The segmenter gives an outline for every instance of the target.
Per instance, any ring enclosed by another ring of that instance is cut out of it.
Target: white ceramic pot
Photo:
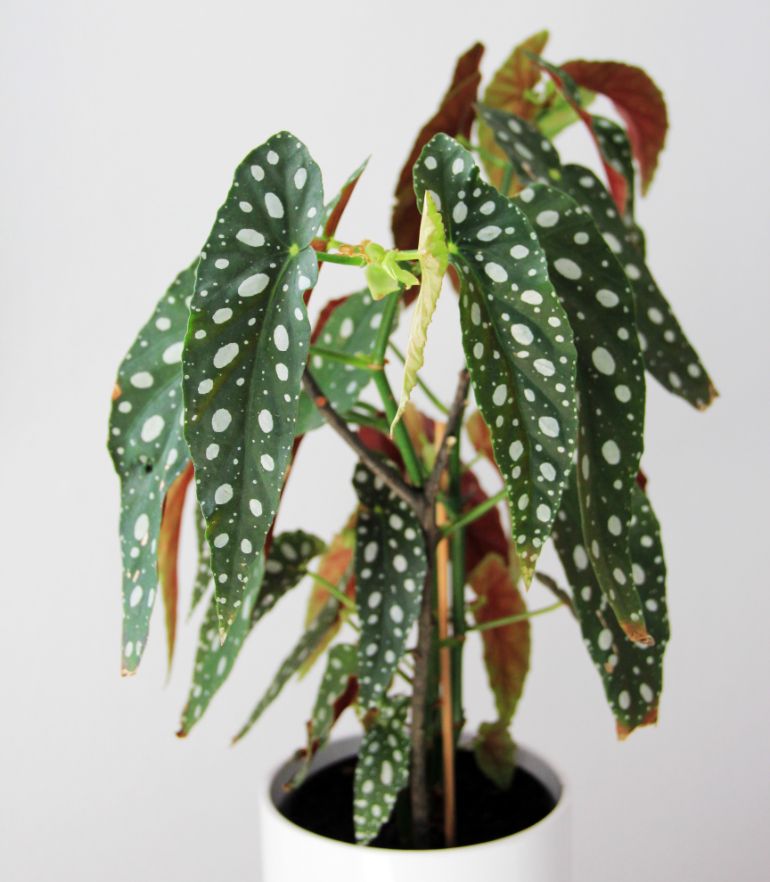
[[[442,850],[404,851],[358,846],[322,837],[296,825],[281,814],[279,808],[284,798],[282,784],[291,777],[296,765],[293,761],[284,764],[264,781],[260,805],[262,882],[429,882],[570,882],[570,829],[568,795],[563,777],[541,758],[527,749],[519,747],[517,757],[518,764],[537,778],[557,800],[554,809],[538,823],[513,835],[483,844]],[[332,743],[316,757],[311,770],[317,770],[355,753],[360,739],[349,738]]]

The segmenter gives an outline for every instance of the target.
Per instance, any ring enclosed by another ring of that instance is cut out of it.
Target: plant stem
[[[442,414],[447,415],[450,411],[428,386],[418,375],[417,378],[417,384],[426,396]],[[406,363],[406,357],[396,345],[391,340],[389,347],[403,365]]]
[[[329,594],[337,600],[342,605],[350,611],[356,612],[356,603],[335,585],[323,577],[316,573],[311,571],[306,571],[307,576],[327,590]]]
[[[566,605],[560,600],[553,604],[539,609],[509,616],[473,625],[466,626],[465,632],[480,632],[494,629],[514,624],[534,618],[554,611]],[[441,644],[450,646],[460,641],[459,637],[454,636]]]
[[[450,536],[459,530],[478,519],[491,509],[495,507],[506,498],[506,491],[502,490],[493,496],[488,498],[478,505],[469,511],[461,515],[446,527],[442,530],[444,536]]]
[[[451,538],[452,606],[452,634],[458,641],[451,649],[452,697],[454,736],[457,743],[464,723],[463,686],[463,642],[466,625],[465,618],[465,531],[460,527]],[[461,507],[461,490],[460,481],[462,464],[459,442],[452,451],[449,467],[450,475],[450,492],[454,511],[459,511]]]
[[[363,267],[367,265],[365,257],[354,255],[347,255],[335,253],[331,253],[326,251],[319,251],[315,253],[319,262],[326,262],[352,266]]]
[[[379,371],[383,369],[382,365],[374,363],[365,356],[351,354],[321,346],[315,345],[310,346],[310,352],[312,356],[317,356],[340,363],[353,366],[362,369],[374,371]]]
[[[508,197],[513,177],[513,165],[509,162],[508,162],[505,169],[500,191],[504,197]]]

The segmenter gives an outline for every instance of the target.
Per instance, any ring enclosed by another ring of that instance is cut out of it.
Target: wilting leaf
[[[385,692],[405,652],[408,633],[418,616],[427,566],[423,535],[418,519],[412,509],[360,463],[354,473],[354,485],[362,506],[357,519],[355,563],[356,583],[356,599],[361,625],[358,662],[361,706],[367,710],[377,704]]]
[[[170,671],[174,653],[176,634],[178,603],[178,553],[182,515],[187,491],[193,476],[192,463],[188,463],[186,469],[178,476],[169,489],[164,502],[157,551],[158,572],[165,614],[168,666]]]
[[[478,404],[491,433],[495,455],[509,496],[514,535],[526,583],[530,581],[539,552],[550,531],[565,480],[571,468],[577,427],[575,396],[575,351],[567,318],[548,278],[546,259],[533,230],[521,209],[483,181],[469,153],[448,136],[437,135],[423,152],[415,168],[415,188],[420,199],[429,190],[443,216],[451,259],[461,279],[460,313],[464,348]],[[554,469],[554,481],[543,482],[541,467]]]
[[[441,290],[443,278],[448,265],[448,254],[442,217],[430,195],[427,191],[424,198],[418,248],[421,271],[420,289],[412,316],[407,347],[402,388],[398,409],[391,426],[391,434],[406,408],[410,395],[417,382],[417,375],[424,362],[424,352],[427,341],[427,330],[433,316]]]
[[[315,342],[324,348],[348,355],[371,355],[386,304],[374,301],[366,289],[349,296],[335,308],[323,325],[323,329]],[[311,373],[331,405],[337,412],[344,413],[357,402],[362,391],[372,379],[372,370],[342,364],[321,354],[314,354],[310,360]],[[303,434],[321,426],[325,422],[315,405],[303,391],[300,402],[296,433]]]
[[[630,526],[630,547],[635,584],[643,600],[648,629],[655,642],[651,647],[631,642],[620,628],[595,578],[582,538],[577,492],[573,480],[566,491],[553,535],[555,546],[572,589],[573,605],[579,620],[584,640],[600,676],[621,738],[640,726],[656,722],[662,682],[662,663],[669,632],[665,595],[666,573],[658,522],[641,487],[635,488]]]
[[[246,639],[254,626],[292,588],[302,580],[309,562],[323,550],[324,546],[320,539],[300,530],[277,536],[274,540],[267,560],[260,556],[259,563],[261,586],[256,578],[241,607],[241,612],[233,623],[223,645],[220,640],[217,621],[216,596],[212,599],[201,627],[196,655],[192,687],[184,710],[179,735],[186,735],[201,717],[216,693],[227,678]]]
[[[530,640],[529,622],[525,620],[513,624],[481,631],[484,650],[484,660],[498,715],[497,721],[481,731],[475,748],[477,755],[481,754],[481,769],[487,773],[494,772],[493,780],[501,787],[508,787],[515,766],[507,767],[499,761],[507,754],[500,751],[501,741],[500,730],[507,732],[523,689],[523,685],[529,666]],[[491,553],[486,556],[470,575],[470,583],[477,598],[472,610],[477,623],[481,624],[505,617],[526,613],[526,607],[507,563],[497,554]]]
[[[532,119],[539,108],[531,99],[531,92],[540,80],[541,74],[539,66],[533,61],[528,53],[541,54],[548,40],[548,31],[544,30],[532,36],[516,47],[493,76],[484,93],[483,104],[492,109],[502,110],[524,119]],[[485,152],[501,159],[505,157],[488,128],[488,119],[481,117],[478,134],[480,146]],[[493,163],[482,160],[489,180],[497,189],[501,189],[504,173],[502,168]]]
[[[399,793],[407,784],[409,768],[410,746],[406,717],[409,703],[407,697],[399,696],[390,699],[379,711],[370,729],[366,732],[359,750],[354,779],[354,821],[356,842],[366,845],[376,837],[382,825],[389,819]]]
[[[441,132],[451,135],[469,137],[474,118],[474,104],[481,77],[479,66],[484,49],[480,43],[476,43],[458,60],[450,86],[438,111],[421,130],[401,171],[395,194],[395,202],[391,224],[396,248],[404,250],[414,248],[417,241],[421,218],[414,200],[412,169],[423,148],[434,135]]]
[[[474,743],[474,753],[477,764],[483,773],[501,789],[508,789],[512,781],[516,763],[516,749],[508,727],[499,722],[483,722],[479,727]]]
[[[355,700],[357,693],[357,647],[352,644],[338,644],[329,651],[327,663],[316,698],[311,719],[308,723],[308,738],[302,765],[291,781],[291,787],[297,787],[306,776],[312,758],[327,742],[333,727],[342,712]]]
[[[567,313],[573,331],[578,357],[577,383],[580,421],[577,480],[586,546],[600,584],[627,635],[634,641],[650,640],[644,625],[644,612],[632,578],[628,531],[633,496],[643,447],[645,400],[644,367],[635,326],[634,297],[624,272],[590,216],[570,196],[545,184],[534,184],[520,193],[521,206],[538,232],[539,240],[548,257],[549,275]],[[554,476],[551,469],[540,474],[546,482]]]
[[[194,290],[195,264],[178,275],[141,331],[119,368],[110,417],[109,450],[121,482],[120,534],[123,563],[123,605],[122,672],[129,675],[136,671],[146,644],[149,622],[158,586],[157,551],[163,504],[167,491],[187,465],[188,453],[180,422],[182,401],[180,364],[182,343],[188,319],[188,299]]]
[[[246,723],[233,739],[235,743],[246,735],[259,719],[264,712],[280,693],[291,677],[300,669],[304,662],[324,637],[330,626],[337,616],[339,603],[335,600],[330,600],[311,626],[307,628],[298,642],[277,671],[267,691],[260,700]]]
[[[487,135],[498,148],[498,152],[510,162],[518,178],[523,184],[532,180],[551,182],[559,180],[561,164],[557,151],[532,124],[510,113],[481,106],[477,109],[480,117],[484,122]]]
[[[256,577],[258,557],[273,522],[295,436],[301,378],[307,361],[310,330],[303,297],[317,277],[317,260],[311,244],[323,208],[321,175],[305,147],[285,131],[251,152],[236,169],[233,185],[219,213],[200,261],[184,353],[185,431],[194,462],[199,501],[207,520],[207,537],[211,545],[220,629],[225,634]]]
[[[667,110],[662,92],[645,71],[640,68],[619,62],[574,60],[563,64],[562,68],[578,85],[610,98],[627,127],[634,155],[640,167],[642,192],[646,192],[653,178],[659,155],[664,145],[668,126]]]
[[[628,239],[634,236],[615,212],[609,195],[600,181],[589,169],[569,164],[563,168],[562,185],[592,217],[596,225],[625,271],[634,292],[636,307],[636,320],[646,368],[664,387],[700,409],[705,409],[718,394],[713,384],[694,349],[687,338],[639,252]]]

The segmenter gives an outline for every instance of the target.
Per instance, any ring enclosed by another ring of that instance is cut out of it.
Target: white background
[[[118,677],[119,619],[118,487],[105,450],[108,403],[116,366],[161,292],[202,244],[238,160],[275,130],[289,127],[310,146],[331,193],[366,154],[375,154],[341,228],[342,236],[388,240],[390,193],[412,139],[445,90],[455,57],[477,37],[487,43],[487,75],[517,41],[545,25],[553,30],[549,58],[617,58],[643,64],[665,89],[673,123],[657,180],[640,210],[654,269],[723,393],[710,412],[701,415],[650,383],[646,471],[666,536],[673,630],[659,727],[618,744],[597,677],[571,620],[561,612],[535,621],[533,668],[516,723],[516,736],[557,761],[573,782],[576,882],[631,880],[762,881],[770,873],[768,765],[768,415],[768,16],[761,3],[571,2],[528,4],[493,2],[328,3],[250,2],[6,2],[0,35],[2,318],[0,322],[2,527],[0,646],[0,879],[72,882],[259,879],[255,813],[261,771],[300,745],[315,678],[288,690],[240,748],[227,747],[299,626],[304,587],[254,637],[206,718],[185,743],[173,737],[191,671],[196,626],[185,628],[172,678],[165,684],[163,639],[158,619],[140,675],[129,682]],[[351,509],[351,458],[326,430],[305,445],[280,522],[331,534]],[[447,290],[428,347],[428,376],[447,395],[459,364],[455,300]],[[491,711],[482,672],[474,660],[466,682],[472,722]],[[360,284],[340,269],[324,272],[318,300]],[[574,157],[590,156],[581,132],[563,141]],[[186,586],[193,548],[184,546]]]

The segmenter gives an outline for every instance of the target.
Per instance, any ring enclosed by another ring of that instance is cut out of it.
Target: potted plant
[[[641,69],[614,62],[572,61],[557,67],[541,58],[548,34],[540,32],[515,49],[478,99],[480,44],[461,57],[439,110],[421,131],[398,181],[393,219],[394,249],[365,239],[350,244],[335,239],[339,220],[365,166],[326,202],[320,171],[305,146],[288,132],[277,133],[243,159],[201,252],[163,296],[119,369],[110,418],[110,451],[122,483],[123,674],[136,673],[158,592],[163,598],[169,655],[173,654],[178,600],[176,562],[183,505],[194,485],[200,558],[191,604],[206,603],[191,688],[178,734],[189,734],[229,674],[247,637],[288,592],[301,582],[312,585],[304,628],[235,740],[246,734],[290,679],[318,664],[323,670],[303,746],[264,788],[263,849],[266,882],[300,878],[311,861],[316,879],[466,878],[471,870],[496,878],[563,881],[569,876],[564,782],[536,755],[517,749],[509,731],[529,664],[529,618],[561,607],[574,618],[601,679],[620,737],[656,721],[668,627],[662,542],[640,467],[644,436],[645,370],[667,389],[701,410],[715,398],[715,388],[646,265],[644,237],[634,216],[637,172],[647,190],[667,131],[666,107],[659,89]],[[331,538],[274,528],[293,461],[325,424],[358,456],[354,473],[340,480],[340,493],[352,486],[350,517]],[[422,372],[426,335],[441,289],[456,289],[463,345],[453,401],[441,402]],[[466,634],[479,630],[498,717],[465,737],[462,668]],[[306,307],[324,262],[349,265],[353,293],[326,303],[312,327]],[[597,148],[604,175],[562,161],[552,141],[573,122],[583,126]],[[537,569],[538,554],[552,537],[570,588]],[[336,719],[353,712],[362,724],[362,738],[328,744]],[[528,611],[523,590],[536,578],[554,594],[554,604]],[[473,470],[480,457],[495,465],[500,490],[488,495]],[[593,113],[596,96],[609,98],[623,124]],[[409,321],[409,344],[402,354],[391,338],[400,320]],[[427,413],[410,402],[417,387]],[[400,390],[390,382],[402,362]]]

